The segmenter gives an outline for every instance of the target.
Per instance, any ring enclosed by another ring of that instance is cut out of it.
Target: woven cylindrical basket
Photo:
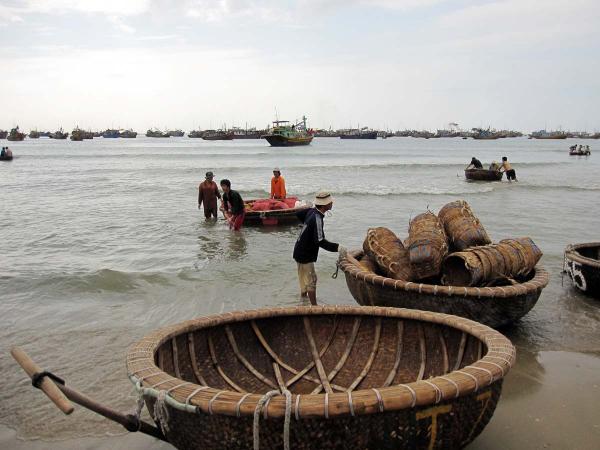
[[[600,298],[600,242],[594,242],[590,243],[584,243],[568,245],[565,250],[564,261],[564,271],[567,273],[575,287],[585,293],[596,298]]]
[[[151,414],[170,442],[179,449],[218,449],[279,448],[308,449],[461,448],[471,442],[490,420],[500,396],[502,380],[515,361],[515,350],[508,339],[484,325],[451,315],[393,308],[317,306],[313,307],[278,308],[229,313],[192,320],[156,331],[131,347],[127,356],[128,375],[144,399]]]
[[[351,251],[348,256],[340,262],[340,268],[344,273],[349,290],[357,302],[362,305],[389,306],[441,312],[469,318],[495,328],[510,324],[518,320],[530,311],[539,299],[542,289],[548,284],[549,278],[548,273],[542,268],[538,266],[528,275],[527,280],[510,286],[484,287],[463,287],[436,285],[393,279],[368,272],[358,263],[364,254],[359,251]]]
[[[447,256],[442,265],[442,281],[444,285],[455,286],[484,286],[495,279],[502,278],[526,277],[535,267],[542,255],[541,251],[530,238],[504,239],[498,244],[470,248],[461,252],[456,252]]]
[[[460,200],[446,204],[438,213],[438,217],[443,224],[451,246],[454,251],[460,251],[473,246],[479,246],[491,244],[491,240],[483,226],[474,214],[467,202]]]
[[[412,219],[409,226],[408,249],[411,268],[411,272],[413,280],[420,280],[437,276],[440,272],[442,262],[448,252],[448,246],[446,240],[446,235],[442,224],[436,215],[429,211],[421,214]]]
[[[409,255],[401,240],[390,230],[384,227],[378,227],[376,228],[369,228],[363,244],[363,249],[366,254],[375,261],[381,272],[392,278],[399,279],[412,279]]]

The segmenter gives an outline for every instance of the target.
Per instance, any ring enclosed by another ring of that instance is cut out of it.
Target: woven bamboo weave
[[[409,226],[408,249],[412,276],[414,280],[419,280],[437,276],[440,272],[442,262],[448,252],[448,246],[446,240],[446,236],[443,225],[435,214],[429,211],[421,214],[412,219]]]
[[[474,214],[467,202],[460,200],[446,204],[438,213],[438,217],[443,224],[451,246],[452,250],[459,251],[466,249],[470,247],[491,244],[491,240],[483,226]]]
[[[363,244],[363,251],[376,262],[381,272],[392,278],[397,279],[409,280],[412,278],[410,264],[409,255],[402,242],[392,231],[384,227],[369,228]]]
[[[131,347],[127,357],[128,375],[144,390],[146,403],[151,413],[161,391],[177,402],[196,408],[194,413],[167,406],[165,432],[170,443],[182,449],[252,448],[252,417],[265,392],[290,390],[292,394],[291,447],[301,449],[460,448],[472,441],[483,429],[491,417],[500,395],[502,379],[515,362],[515,349],[505,337],[484,325],[455,316],[394,308],[323,306],[316,307],[275,308],[223,314],[192,320],[156,331]],[[286,408],[285,396],[281,394],[271,398],[264,406],[261,423],[261,448],[282,448],[282,426]]]

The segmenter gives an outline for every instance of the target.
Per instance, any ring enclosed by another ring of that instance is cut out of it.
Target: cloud
[[[132,34],[136,32],[135,28],[126,24],[120,16],[108,16],[108,20],[119,30],[123,32],[128,34]]]
[[[52,14],[61,14],[69,12],[77,12],[93,14],[103,14],[111,16],[129,16],[142,14],[148,10],[151,4],[150,0],[26,0],[23,2],[23,9],[31,13]]]

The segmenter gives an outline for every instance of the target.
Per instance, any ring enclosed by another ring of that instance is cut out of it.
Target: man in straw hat
[[[286,198],[286,194],[285,181],[281,174],[281,170],[276,166],[273,170],[273,176],[271,180],[271,191],[270,198],[273,199],[282,200]]]
[[[205,179],[199,186],[198,203],[198,207],[200,210],[201,205],[204,204],[204,214],[206,219],[213,217],[216,219],[218,214],[217,203],[217,199],[222,199],[217,185],[213,180],[214,176],[213,172],[209,171],[205,175]]]
[[[297,262],[300,287],[302,297],[308,296],[311,304],[316,306],[316,292],[317,276],[315,270],[314,264],[317,260],[319,247],[331,252],[339,252],[341,258],[345,256],[346,250],[343,246],[326,240],[323,229],[323,218],[326,212],[332,209],[333,205],[333,199],[330,193],[326,192],[320,192],[316,194],[313,208],[299,212],[298,217],[303,223],[303,227],[294,247],[293,258]]]

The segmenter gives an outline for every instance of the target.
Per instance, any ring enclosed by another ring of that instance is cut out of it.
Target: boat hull
[[[576,288],[586,294],[596,298],[600,298],[600,242],[589,243],[569,245],[565,250],[564,265],[564,270],[567,274]]]
[[[225,141],[233,140],[233,136],[231,135],[221,135],[219,136],[202,136],[203,141],[204,140],[211,141],[220,141],[227,140]]]
[[[341,140],[342,139],[377,139],[377,132],[373,132],[371,133],[351,134],[344,135],[340,135]]]
[[[8,156],[10,157],[5,156],[1,156],[0,159],[0,161],[12,161],[13,157],[14,156]]]
[[[297,213],[310,208],[309,206],[303,206],[303,207],[278,210],[256,211],[247,211],[245,214],[244,225],[253,225],[272,226],[292,224],[301,222],[297,217]]]
[[[277,135],[266,135],[264,137],[272,147],[280,147],[301,146],[308,145],[312,142],[313,138],[312,136],[302,137],[288,138],[283,136]]]
[[[484,169],[469,169],[465,171],[465,177],[467,180],[486,181],[501,181],[503,174],[503,172]]]

